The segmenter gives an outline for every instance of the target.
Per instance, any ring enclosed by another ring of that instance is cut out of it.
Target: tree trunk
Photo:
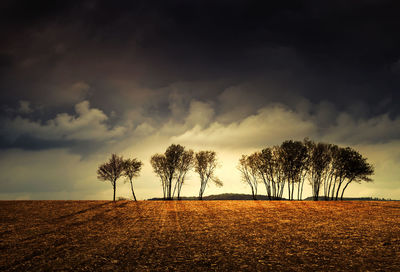
[[[292,181],[292,190],[291,191],[292,195],[291,196],[292,200],[294,200],[294,191],[295,185],[294,187],[295,184],[293,179]]]
[[[283,198],[283,194],[285,183],[283,182],[281,182],[279,197],[281,200]]]
[[[113,185],[113,200],[115,203],[116,191],[116,180],[114,180]]]
[[[165,201],[166,198],[165,185],[163,185],[163,198]]]
[[[332,195],[331,196],[331,200],[334,200],[334,197],[336,185],[336,178],[335,178],[332,189],[331,193]]]
[[[342,185],[343,181],[339,181],[339,183],[336,193],[335,201],[336,200],[337,202],[338,198],[338,197],[341,185]]]
[[[133,187],[132,180],[131,178],[130,181],[131,189],[134,199],[134,201],[137,201],[136,198]]]
[[[297,193],[297,199],[300,200],[300,193],[301,185],[301,181],[299,181]]]
[[[167,183],[168,186],[167,199],[170,200],[172,199],[171,192],[172,194],[172,174],[168,181],[168,185]]]
[[[353,180],[349,180],[343,189],[341,195],[341,202],[343,199],[344,192],[347,187],[352,181]]]
[[[203,182],[201,182],[201,184],[199,194],[199,200],[202,200],[203,192]]]
[[[328,184],[327,195],[327,200],[330,200],[330,196],[332,183],[333,175],[330,174],[329,185]]]
[[[254,190],[252,185],[250,181],[249,184],[251,188],[252,195],[253,201],[255,199],[254,194]]]

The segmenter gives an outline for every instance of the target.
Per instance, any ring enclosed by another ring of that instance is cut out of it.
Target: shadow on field
[[[107,205],[114,202],[108,202],[100,204],[99,204],[89,208],[81,210],[80,211],[65,215],[59,217],[54,219],[55,221],[58,220],[66,219],[77,215],[82,214],[86,212],[98,209],[103,206]]]

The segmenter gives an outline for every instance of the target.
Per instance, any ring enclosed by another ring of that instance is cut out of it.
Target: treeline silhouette
[[[254,199],[257,199],[257,185],[262,182],[265,186],[269,199],[281,199],[286,185],[289,200],[293,200],[296,191],[298,201],[301,200],[305,181],[311,185],[313,199],[318,201],[321,188],[323,188],[323,195],[325,200],[338,200],[339,194],[341,199],[343,199],[344,192],[352,182],[373,181],[368,177],[374,173],[374,169],[359,152],[350,147],[340,147],[334,144],[322,143],[316,143],[307,138],[302,141],[295,141],[289,140],[285,141],[279,146],[267,147],[248,156],[244,155],[240,159],[238,168],[242,175],[242,180],[249,185]]]
[[[315,142],[306,138],[302,141],[287,140],[278,146],[268,147],[249,155],[243,155],[239,160],[238,169],[241,173],[242,181],[250,186],[252,199],[258,199],[257,189],[259,183],[264,184],[267,194],[262,199],[276,200],[283,199],[283,194],[286,187],[289,200],[294,200],[296,195],[298,200],[301,200],[305,183],[311,185],[312,191],[312,200],[320,200],[320,190],[323,189],[323,200],[330,200],[342,200],[345,191],[351,183],[364,181],[368,182],[372,181],[369,177],[374,173],[374,169],[359,152],[350,147],[340,147],[334,144]],[[180,145],[171,144],[163,154],[156,153],[151,157],[150,162],[161,183],[164,200],[181,199],[181,190],[188,172],[193,169],[199,176],[200,184],[198,199],[202,200],[206,186],[211,182],[219,186],[223,186],[222,182],[215,174],[215,170],[219,166],[215,151],[203,151],[195,152]],[[108,162],[101,164],[97,170],[98,178],[104,181],[110,181],[113,187],[113,200],[115,201],[117,179],[125,177],[125,182],[130,181],[132,195],[136,202],[136,198],[133,187],[133,178],[139,176],[143,163],[136,158],[124,160],[122,156],[112,154]]]

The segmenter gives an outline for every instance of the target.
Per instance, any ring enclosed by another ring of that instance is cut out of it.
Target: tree
[[[334,156],[333,159],[332,169],[334,177],[333,185],[331,195],[331,199],[334,200],[332,199],[338,200],[339,194],[341,187],[345,182],[348,172],[347,167],[348,169],[348,162],[351,158],[352,154],[352,149],[349,147],[344,148],[342,147],[338,147],[337,151]]]
[[[366,162],[367,159],[363,157],[360,153],[353,149],[348,147],[346,150],[349,154],[348,158],[345,164],[345,177],[346,181],[345,185],[342,190],[341,195],[341,200],[343,200],[343,196],[346,189],[350,183],[355,182],[361,183],[363,181],[370,182],[373,180],[368,176],[374,174],[374,170],[373,166]]]
[[[263,182],[266,188],[268,198],[271,200],[274,199],[281,199],[283,194],[283,190],[285,185],[284,173],[283,168],[283,158],[282,153],[279,146],[275,146],[271,148],[267,147],[261,150],[261,152],[257,152],[252,155],[253,160],[256,162],[255,164],[257,168],[259,176]],[[243,178],[243,172],[242,175]]]
[[[164,154],[154,154],[151,158],[150,162],[152,166],[154,171],[159,177],[161,181],[163,192],[163,199],[165,200],[167,196],[167,191],[168,173],[167,168],[166,159]]]
[[[304,166],[307,159],[307,149],[302,142],[289,140],[283,142],[280,147],[280,155],[282,159],[283,173],[284,171],[285,179],[288,184],[288,190],[289,200],[294,200],[294,190],[295,184],[300,184],[301,179],[301,175],[303,171]],[[300,196],[298,192],[298,199]]]
[[[319,194],[322,183],[326,184],[325,180],[327,179],[328,173],[329,165],[331,158],[329,150],[329,144],[319,143],[315,144],[314,142],[308,140],[307,144],[309,161],[309,181],[312,187],[312,193],[314,201],[319,199]]]
[[[195,170],[199,174],[200,178],[201,184],[200,184],[199,199],[202,200],[203,196],[206,186],[210,180],[216,184],[219,187],[224,186],[221,180],[215,176],[215,171],[218,165],[216,156],[216,152],[212,151],[200,151],[195,154],[194,164]]]
[[[267,195],[270,195],[270,185],[266,178],[265,169],[263,162],[261,158],[261,154],[260,152],[256,152],[248,156],[246,161],[248,166],[249,166],[249,172],[253,186],[254,190],[254,194],[253,198],[256,200],[257,199],[258,183],[262,180],[264,183],[266,187],[267,191]]]
[[[285,185],[285,179],[284,162],[284,158],[280,149],[280,146],[274,146],[271,151],[272,151],[272,159],[271,172],[271,176],[274,177],[275,182],[277,189],[277,198],[275,199],[282,199]]]
[[[165,159],[167,174],[167,199],[171,200],[173,197],[172,192],[173,180],[176,175],[177,169],[178,171],[179,162],[181,161],[181,157],[184,151],[184,147],[178,144],[178,145],[173,144],[169,146],[165,152]]]
[[[261,152],[257,152],[257,164],[257,168],[263,182],[266,188],[267,195],[270,200],[271,200],[273,196],[275,196],[276,187],[275,186],[274,178],[271,174],[271,168],[273,167],[273,163],[272,152],[270,148],[264,148]]]
[[[185,150],[184,146],[172,144],[167,149],[164,154],[156,154],[152,156],[150,161],[154,171],[159,177],[161,181],[163,189],[164,199],[172,200],[176,191],[178,194],[178,199],[180,199],[180,195],[181,189],[185,179],[187,173],[193,166],[193,150]]]
[[[132,180],[133,178],[139,176],[140,171],[142,167],[143,163],[135,158],[131,159],[128,159],[124,161],[124,168],[123,175],[129,180],[131,187],[132,194],[134,198],[135,202],[136,201],[136,197],[134,192]]]
[[[358,152],[350,147],[345,148],[330,144],[329,147],[330,162],[327,168],[326,181],[325,179],[324,185],[325,199],[338,200],[340,194],[342,200],[343,199],[344,191],[347,189],[348,185],[354,181],[359,183],[363,181],[369,182],[373,181],[368,177],[374,173],[373,166],[367,163],[366,159]]]
[[[330,159],[330,161],[326,169],[326,175],[324,181],[324,198],[325,200],[329,200],[332,194],[332,199],[333,197],[334,189],[333,189],[336,183],[336,172],[335,167],[337,159],[339,152],[339,147],[336,145],[332,144],[328,144],[328,152]]]
[[[181,155],[180,158],[177,168],[176,181],[174,190],[173,195],[175,195],[175,191],[177,188],[177,195],[179,201],[180,199],[180,195],[182,187],[184,183],[187,172],[193,167],[194,161],[194,154],[193,150],[187,150],[189,151],[184,150]]]
[[[116,191],[116,185],[117,179],[123,175],[124,167],[125,164],[122,155],[121,157],[115,154],[112,154],[111,157],[108,162],[104,163],[100,165],[97,171],[98,179],[105,181],[110,181],[113,187],[113,201],[115,201]]]
[[[257,198],[257,185],[259,181],[257,175],[256,160],[256,156],[258,156],[254,154],[249,156],[243,155],[239,161],[238,170],[241,172],[242,176],[242,180],[250,186],[252,194],[252,197],[255,201]]]

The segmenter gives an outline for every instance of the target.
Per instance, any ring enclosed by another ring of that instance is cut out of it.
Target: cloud
[[[18,112],[22,114],[28,114],[33,112],[33,110],[31,108],[30,102],[28,101],[22,100],[20,101],[19,102],[19,107]]]
[[[346,112],[340,112],[329,102],[314,104],[306,100],[299,100],[298,105],[293,108],[279,103],[265,105],[237,120],[221,122],[219,117],[227,111],[218,112],[219,103],[215,101],[203,101],[176,97],[180,102],[169,101],[179,109],[159,118],[153,118],[145,107],[132,109],[119,116],[112,117],[120,120],[112,126],[109,118],[101,109],[91,108],[88,100],[77,103],[73,114],[60,113],[48,121],[33,120],[19,116],[11,119],[3,126],[2,134],[5,130],[14,135],[14,146],[4,146],[0,154],[1,171],[0,178],[4,189],[3,198],[26,196],[35,199],[55,196],[66,199],[85,199],[89,198],[108,199],[113,194],[107,183],[100,186],[95,174],[96,167],[114,152],[127,157],[136,157],[145,163],[140,177],[136,180],[137,192],[141,199],[160,195],[161,191],[158,181],[152,170],[149,160],[152,154],[163,152],[171,143],[178,143],[195,150],[216,150],[221,166],[217,171],[218,176],[226,183],[224,188],[211,187],[207,189],[207,194],[227,192],[244,193],[248,189],[241,181],[236,168],[240,154],[248,154],[266,146],[279,145],[283,140],[310,137],[315,140],[353,146],[369,159],[376,167],[375,183],[350,186],[348,195],[400,198],[396,191],[389,192],[386,188],[393,188],[397,186],[396,171],[400,162],[398,152],[399,120],[385,115],[370,118],[354,116]],[[196,195],[198,188],[198,177],[192,172],[182,192],[186,195]],[[129,197],[129,187],[124,186],[121,179],[118,195]],[[70,173],[58,179],[57,175],[65,172]],[[30,182],[38,185],[33,189]],[[174,117],[179,112],[181,118]],[[305,195],[310,193],[306,187]],[[260,193],[264,193],[261,185]]]
[[[314,135],[317,129],[315,125],[311,122],[303,119],[294,112],[282,105],[273,105],[273,106],[261,108],[256,114],[248,116],[239,122],[233,122],[226,125],[218,122],[214,122],[204,129],[200,124],[195,125],[192,129],[185,131],[183,134],[172,137],[172,141],[195,145],[213,146],[239,148],[242,147],[251,147],[258,148],[267,145],[279,144],[284,139],[293,139],[291,138],[301,139],[305,137]]]
[[[400,74],[400,59],[398,60],[391,65],[391,71],[396,74]]]
[[[342,142],[353,145],[363,143],[381,143],[388,142],[393,140],[400,139],[400,117],[391,118],[386,114],[381,115],[367,119],[357,119],[347,113],[340,113],[336,119],[336,124],[332,126],[325,131],[323,131],[323,138],[329,141]]]
[[[1,175],[0,190],[4,193],[19,193],[23,192],[28,193],[57,192],[64,191],[69,192],[81,189],[85,189],[85,183],[90,180],[97,178],[91,174],[92,166],[86,161],[81,161],[80,156],[76,155],[70,154],[65,150],[57,149],[42,151],[28,151],[12,149],[0,152],[0,169]]]
[[[206,103],[198,101],[191,101],[189,111],[187,116],[185,119],[185,126],[187,127],[191,127],[198,126],[203,128],[207,126],[213,119],[215,113],[213,107],[208,103]]]
[[[90,108],[89,101],[83,101],[75,105],[75,114],[61,113],[57,114],[55,118],[45,121],[36,121],[18,116],[12,119],[2,119],[1,136],[11,145],[19,140],[22,137],[26,137],[46,141],[104,141],[111,140],[123,136],[126,130],[123,126],[118,126],[111,127],[107,124],[108,116],[102,111],[95,108]]]

